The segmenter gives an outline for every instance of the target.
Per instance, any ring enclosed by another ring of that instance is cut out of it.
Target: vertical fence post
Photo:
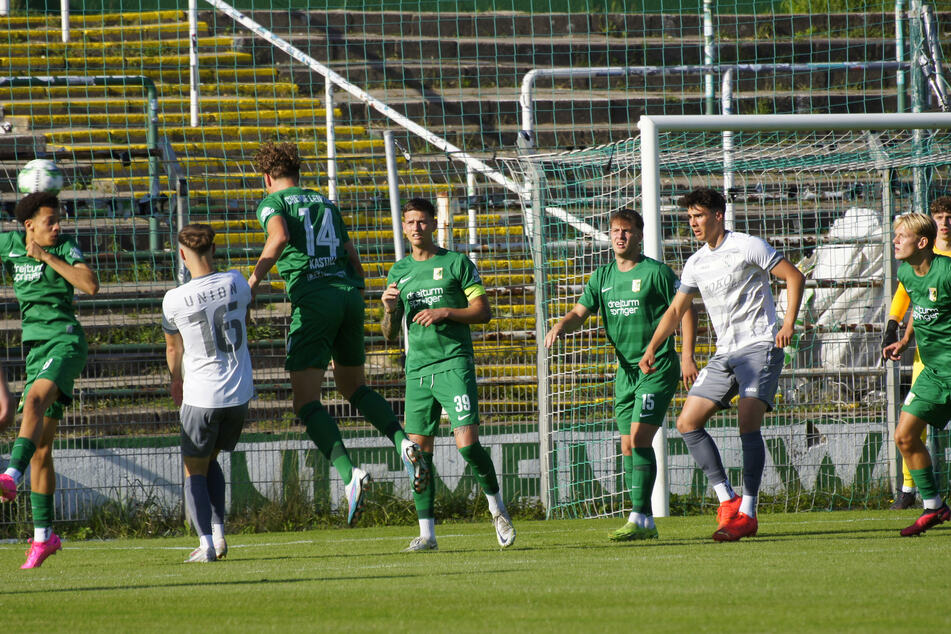
[[[477,228],[477,210],[475,204],[475,200],[477,188],[476,181],[476,172],[468,164],[466,170],[467,194],[467,220],[469,253],[468,254],[471,261],[477,264],[479,248]]]
[[[526,219],[526,225],[531,225],[531,252],[533,263],[536,353],[538,396],[538,422],[540,470],[540,488],[539,495],[546,512],[546,516],[550,518],[555,499],[555,486],[552,481],[553,465],[554,461],[553,422],[551,418],[549,357],[544,341],[548,324],[548,315],[547,258],[545,244],[544,217],[545,208],[544,199],[544,173],[535,165],[531,163],[527,173],[531,195],[531,213]]]
[[[329,77],[325,77],[325,89],[324,93],[327,152],[327,186],[328,196],[334,203],[338,203],[338,181],[337,160],[335,139],[334,94],[334,85]],[[396,172],[395,156],[394,152],[393,166],[394,176]],[[392,136],[392,131],[389,131],[391,145],[395,145]],[[397,201],[400,199],[397,194]]]
[[[886,421],[889,446],[887,451],[889,479],[893,494],[897,494],[899,469],[898,468],[898,451],[894,442],[894,438],[901,404],[900,383],[900,361],[885,361],[886,391]],[[893,193],[891,187],[894,170],[884,169],[882,173],[882,205],[884,290],[888,299],[893,296],[897,286],[891,240],[891,225],[893,213]]]
[[[61,0],[61,19],[62,41],[64,43],[70,42],[70,31],[69,16],[70,18],[69,0]]]
[[[921,57],[924,53],[924,40],[921,22],[921,0],[911,0],[910,7],[909,33],[911,44],[911,65],[910,70],[911,108],[913,113],[922,113],[924,98],[924,80],[920,66]],[[913,210],[919,213],[927,213],[925,171],[919,167],[912,167]],[[914,155],[922,154],[925,137],[925,130],[915,128],[912,133],[912,144]]]
[[[704,65],[711,65],[715,63],[715,55],[713,15],[713,0],[703,0],[703,13]],[[704,75],[705,109],[707,115],[715,114],[715,93],[714,74],[707,71]]]
[[[904,33],[904,0],[895,0],[895,28],[896,50],[896,62],[902,63],[904,60],[905,38]],[[904,68],[899,68],[896,73],[897,112],[904,112],[906,108],[906,97],[905,74]]]
[[[189,0],[188,10],[189,16],[189,65],[190,127],[199,127],[199,76],[197,44],[198,37],[197,20],[197,0]]]
[[[735,222],[735,206],[730,192],[734,185],[734,143],[732,131],[724,130],[722,136],[724,167],[723,181],[724,185],[724,195],[726,199],[725,226],[728,230],[733,230]],[[733,70],[729,69],[724,72],[722,80],[721,99],[722,114],[727,115],[733,114],[732,102]]]
[[[395,144],[392,131],[387,129],[384,133],[384,146],[387,170],[387,175],[394,249],[396,262],[406,257],[402,233],[401,220],[401,208],[395,150]],[[402,325],[404,349],[407,353],[409,349],[408,331],[405,320]]]
[[[440,247],[451,250],[453,247],[453,214],[452,203],[448,192],[442,191],[437,194],[437,242]]]

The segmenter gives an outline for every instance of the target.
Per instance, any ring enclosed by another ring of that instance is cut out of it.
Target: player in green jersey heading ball
[[[886,359],[897,361],[909,343],[913,330],[924,367],[912,386],[904,402],[895,432],[895,441],[923,500],[924,512],[913,524],[900,531],[901,536],[918,536],[930,528],[951,519],[951,510],[940,494],[930,453],[920,437],[927,424],[943,430],[951,416],[951,348],[947,345],[951,337],[951,258],[935,254],[933,249],[938,229],[933,219],[925,214],[909,213],[898,217],[894,223],[894,255],[902,263],[898,271],[898,278],[909,295],[912,305],[911,324],[902,339],[885,347],[882,352]]]
[[[476,267],[464,255],[438,247],[433,239],[436,226],[435,207],[426,199],[412,199],[404,206],[402,229],[412,248],[412,253],[395,264],[390,270],[382,300],[385,308],[382,327],[386,340],[396,339],[404,314],[407,320],[409,335],[406,359],[405,427],[412,440],[418,443],[428,466],[432,464],[435,437],[443,408],[448,414],[458,450],[472,470],[486,497],[500,547],[506,548],[514,542],[515,532],[504,505],[495,469],[489,454],[479,441],[479,421],[478,398],[470,324],[489,323],[492,311]],[[435,488],[431,481],[428,487],[414,495],[421,535],[414,539],[405,552],[436,550],[433,508]]]
[[[263,143],[254,158],[255,167],[263,174],[268,196],[258,205],[257,216],[268,237],[248,282],[254,294],[275,263],[286,285],[286,293],[292,304],[291,324],[288,336],[285,369],[289,371],[295,412],[304,423],[307,434],[336,469],[344,483],[348,506],[348,525],[354,525],[363,509],[365,489],[370,476],[352,464],[335,421],[320,400],[325,371],[332,359],[336,388],[373,426],[393,442],[416,490],[423,490],[429,478],[418,446],[407,437],[387,401],[365,383],[363,271],[358,254],[335,204],[315,191],[299,187],[301,160],[293,143]]]
[[[682,360],[678,362],[673,337],[669,337],[657,352],[657,371],[651,374],[641,373],[637,364],[677,289],[677,277],[668,265],[642,255],[643,219],[635,211],[623,209],[612,214],[610,221],[610,237],[615,261],[599,268],[592,274],[579,301],[547,334],[545,344],[548,349],[561,337],[578,329],[591,313],[600,313],[606,334],[617,354],[618,366],[615,381],[615,416],[621,438],[623,476],[633,505],[628,522],[609,536],[614,542],[658,538],[652,513],[651,496],[657,473],[656,457],[652,445],[653,438],[660,428],[681,376],[687,385],[699,374],[693,356],[697,314],[693,310],[687,311],[682,320],[683,335]]]
[[[23,568],[39,567],[47,557],[61,548],[59,537],[52,530],[55,477],[52,453],[52,443],[65,406],[72,402],[72,387],[86,363],[87,344],[73,307],[74,287],[93,296],[99,289],[98,277],[83,261],[83,253],[73,240],[61,235],[59,200],[51,193],[39,192],[24,197],[17,205],[14,214],[25,230],[0,233],[0,259],[13,280],[13,287],[22,312],[22,340],[27,351],[26,366],[27,379],[21,404],[22,418],[18,437],[14,443],[8,468],[0,477],[0,500],[9,501],[15,497],[18,485],[29,464],[31,471],[31,502],[34,526],[34,537]]]

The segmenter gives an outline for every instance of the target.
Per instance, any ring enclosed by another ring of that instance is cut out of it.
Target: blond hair
[[[935,221],[929,216],[924,214],[912,212],[900,215],[894,220],[893,229],[896,230],[901,227],[905,227],[917,236],[926,238],[928,242],[926,246],[927,250],[933,248],[937,235],[937,227]]]

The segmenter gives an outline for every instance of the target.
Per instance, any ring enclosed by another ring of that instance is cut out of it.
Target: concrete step
[[[123,69],[127,71],[131,68],[173,66],[188,68],[189,59],[188,55],[76,55],[52,54],[41,58],[35,58],[19,56],[0,56],[0,64],[12,71],[23,71],[48,74],[61,74],[67,71],[75,72],[75,69],[94,69],[98,73],[103,68]],[[200,65],[220,66],[251,65],[254,60],[251,54],[242,52],[222,52],[220,53],[200,53],[197,58]]]
[[[47,144],[46,151],[55,159],[64,156],[71,159],[112,158],[131,153],[143,156],[149,151],[145,144],[74,143],[70,144]],[[180,156],[190,155],[201,156],[231,156],[235,153],[243,152],[250,155],[260,140],[243,142],[210,142],[172,143],[172,149]],[[383,140],[362,139],[358,140],[340,140],[334,144],[338,151],[348,153],[376,150],[383,154]],[[299,142],[298,147],[306,152],[325,151],[327,146],[326,142]],[[251,142],[255,146],[248,146]]]
[[[526,12],[369,12],[353,10],[279,12],[250,11],[245,14],[280,35],[296,32],[321,32],[335,38],[357,37],[367,34],[385,35],[411,38],[430,37],[436,34],[448,38],[483,38],[512,37],[530,32],[538,39],[571,33],[620,36],[677,38],[685,34],[696,36],[702,32],[702,16],[698,13],[673,14],[632,12],[618,13],[583,12],[558,14],[533,14]],[[805,36],[811,34],[859,32],[894,25],[894,12],[787,14],[735,14],[718,10],[714,15],[717,30],[723,40]],[[216,33],[242,32],[229,18],[211,11],[201,11],[199,17]],[[947,24],[951,14],[938,13],[938,23]]]
[[[305,97],[290,97],[279,94],[278,90],[268,91],[266,84],[261,93],[255,96],[202,95],[199,101],[200,111],[204,113],[230,113],[240,111],[252,113],[262,109],[271,110],[292,110],[298,107],[306,110],[311,109],[322,108],[321,101]],[[147,105],[144,88],[138,97],[130,97],[120,100],[109,98],[67,99],[58,98],[45,101],[42,106],[42,115],[67,114],[82,115],[92,113],[127,113],[136,114],[143,113]],[[160,115],[166,113],[188,113],[190,108],[190,98],[185,95],[180,97],[164,97],[159,99],[158,105]],[[21,116],[30,116],[36,108],[36,104],[26,101],[0,100],[0,107],[6,115]]]
[[[207,125],[200,127],[164,127],[161,134],[173,142],[193,143],[198,142],[220,142],[241,141],[259,143],[264,139],[273,138],[292,138],[300,136],[313,136],[326,137],[327,127],[309,126],[297,124],[272,126],[260,125]],[[60,144],[83,143],[144,144],[147,139],[147,129],[143,127],[115,127],[110,129],[92,129],[80,130],[69,128],[45,132],[44,136],[48,146]],[[334,128],[336,137],[342,140],[363,138],[367,135],[367,129],[362,126],[339,125]]]

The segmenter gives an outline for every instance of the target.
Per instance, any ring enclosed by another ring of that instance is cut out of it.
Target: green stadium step
[[[126,152],[145,153],[148,149],[146,144],[48,144],[46,149],[48,153],[55,155],[66,155],[71,158],[90,157],[114,157]],[[251,141],[243,142],[235,142],[171,143],[172,149],[180,156],[191,154],[200,156],[217,155],[225,156],[235,152],[250,151],[254,148],[248,148]],[[383,139],[377,140],[336,141],[335,148],[342,152],[351,152],[362,150],[383,149]],[[324,151],[328,145],[323,142],[298,142],[298,148],[306,152]],[[260,141],[254,141],[255,145]]]
[[[215,238],[215,243],[220,246],[232,246],[263,245],[265,236],[262,230],[251,232],[239,232],[219,233]],[[379,241],[386,240],[392,243],[393,235],[392,230],[349,230],[349,235],[354,242],[367,241]],[[477,235],[482,237],[491,236],[505,236],[522,235],[524,229],[520,226],[506,226],[504,227],[477,227]],[[467,229],[456,229],[452,232],[456,238],[461,238],[467,235]],[[411,190],[412,186],[400,189]]]
[[[70,28],[90,28],[94,26],[145,24],[159,24],[187,20],[187,14],[183,11],[173,10],[163,11],[129,12],[95,14],[72,14],[69,19]],[[61,15],[55,15],[43,16],[34,14],[26,16],[10,16],[0,17],[0,32],[8,29],[13,26],[28,27],[32,29],[47,26],[51,28],[59,28],[61,24]]]
[[[141,126],[147,124],[147,117],[144,113],[112,113],[41,115],[32,114],[6,117],[7,119],[22,118],[26,129],[42,129],[67,126],[73,127],[130,126]],[[292,110],[278,110],[240,111],[217,113],[199,113],[199,126],[228,125],[276,125],[299,119],[323,123],[326,113],[324,108],[302,109]],[[163,113],[158,116],[159,127],[190,126],[190,113]],[[342,112],[335,109],[335,117],[342,118]]]
[[[199,98],[200,111],[211,112],[233,112],[237,111],[256,112],[263,108],[268,110],[303,108],[323,108],[321,100],[303,97],[296,98],[261,96],[254,97],[224,96],[211,96],[205,95]],[[120,113],[131,112],[136,113],[145,111],[147,100],[143,89],[139,98],[129,98],[119,101],[110,98],[72,99],[52,99],[43,103],[43,114],[81,114],[107,112],[111,109]],[[159,99],[159,112],[173,111],[186,113],[190,111],[190,97],[164,97]],[[0,107],[6,115],[28,116],[32,114],[35,105],[29,102],[0,101]]]
[[[212,173],[191,174],[188,178],[191,187],[202,186],[208,188],[230,185],[243,189],[261,186],[262,180],[261,174],[254,173],[233,175]],[[130,189],[147,190],[150,185],[149,176],[96,178],[89,183],[90,188],[107,193]],[[357,179],[371,179],[385,181],[388,173],[384,170],[339,170],[337,174],[338,180],[344,182]],[[325,172],[301,172],[301,179],[307,182],[324,184],[327,176]],[[424,169],[414,169],[410,170],[398,170],[398,175],[403,178],[420,177],[428,176],[429,172]],[[160,179],[160,186],[168,187],[168,179],[164,175]]]
[[[198,127],[178,127],[162,129],[162,134],[172,142],[190,142],[250,140],[258,144],[261,140],[278,137],[292,138],[304,133],[326,137],[327,128],[319,126],[285,125],[274,126],[254,125],[237,126],[219,125]],[[63,130],[43,133],[48,145],[76,143],[96,143],[133,144],[146,142],[148,131],[144,128],[115,128],[109,129]],[[342,126],[335,126],[335,135],[343,140],[349,137],[353,138],[366,136],[367,130],[364,126]]]
[[[374,225],[390,228],[392,221],[389,215],[377,214],[372,215],[361,211],[353,212],[346,210],[342,210],[347,226],[355,226],[366,227]],[[242,218],[216,221],[208,223],[217,231],[234,232],[244,230],[256,231],[261,227],[255,218]],[[499,224],[505,217],[500,214],[479,214],[478,219],[482,226]],[[454,225],[462,225],[467,221],[468,217],[463,214],[457,214],[452,217]],[[530,268],[532,261],[524,260]],[[460,226],[455,226],[454,229],[460,230]]]
[[[195,198],[208,197],[214,199],[249,199],[258,202],[265,194],[262,183],[257,189],[202,189],[198,188],[190,189],[190,197]],[[357,194],[386,194],[389,186],[385,183],[364,185],[346,184],[338,184],[337,189],[338,195]],[[452,186],[442,183],[405,183],[400,185],[400,191],[404,193],[411,193],[428,194],[434,196],[440,192],[449,190]]]
[[[32,72],[50,73],[54,71],[106,67],[110,66],[126,69],[142,66],[189,66],[189,55],[162,56],[158,55],[143,55],[126,57],[120,56],[76,56],[50,55],[43,58],[41,63],[33,58],[8,56],[0,57],[0,64],[10,70],[26,70]],[[230,52],[226,53],[198,53],[199,64],[220,65],[247,65],[253,63],[253,57],[250,53]]]
[[[71,32],[72,41],[66,43],[59,41],[42,41],[34,38],[24,42],[9,42],[2,48],[5,54],[12,57],[32,57],[38,55],[48,56],[53,54],[69,56],[94,54],[116,49],[116,42],[90,41],[77,38],[75,33]],[[154,40],[122,41],[121,46],[123,50],[133,52],[148,49],[160,49],[163,54],[187,55],[190,50],[188,37],[172,39]],[[197,37],[197,46],[202,53],[218,52],[210,49],[224,49],[229,50],[233,49],[234,38],[226,36]],[[5,33],[0,30],[0,39]],[[207,28],[199,30],[207,31]]]
[[[3,99],[16,100],[25,100],[29,102],[67,98],[72,101],[77,99],[115,97],[125,97],[142,98],[142,87],[137,85],[70,85],[66,86],[15,86],[0,88],[0,93]],[[206,94],[256,96],[263,92],[284,92],[296,94],[299,86],[293,82],[262,81],[253,83],[243,82],[231,82],[203,80],[201,87]],[[190,86],[184,83],[157,83],[156,87],[159,98],[170,96],[189,96]]]
[[[75,41],[86,39],[114,41],[119,39],[123,42],[148,39],[164,39],[163,36],[171,36],[176,39],[189,34],[189,25],[187,21],[149,24],[136,24],[70,28],[70,37]],[[0,34],[7,35],[8,40],[14,38],[30,39],[35,42],[46,40],[51,44],[62,44],[61,29],[58,25],[52,25],[45,28],[11,29],[0,29]],[[201,33],[208,33],[208,24],[199,20],[197,30]]]
[[[232,169],[250,173],[254,169],[250,159],[237,159],[217,157],[190,157],[182,156],[177,158],[180,166],[189,174],[189,178],[201,178],[206,170],[228,171]],[[107,177],[111,175],[121,173],[125,176],[146,175],[148,171],[148,163],[147,159],[133,158],[129,163],[118,161],[100,161],[90,165],[91,173],[94,177]],[[338,169],[343,169],[367,166],[381,167],[385,165],[384,157],[362,154],[337,154]],[[316,164],[326,165],[327,156],[301,155],[304,166]],[[406,160],[400,155],[397,159],[397,165],[406,165]]]

